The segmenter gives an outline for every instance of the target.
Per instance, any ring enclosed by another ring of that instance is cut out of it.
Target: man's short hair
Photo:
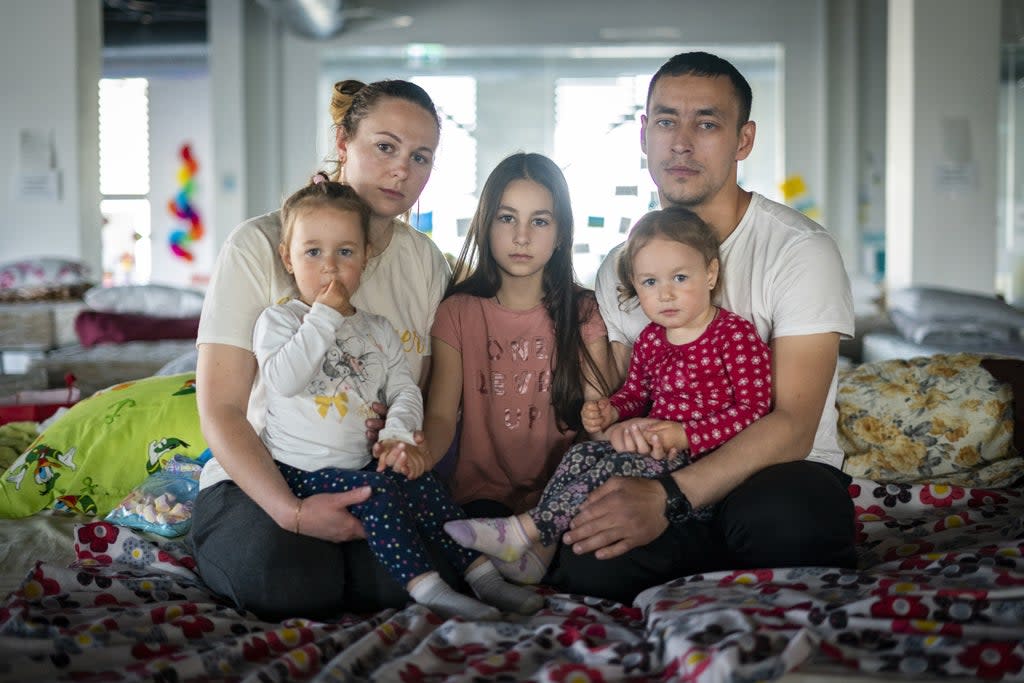
[[[750,85],[743,75],[727,60],[706,52],[697,51],[677,54],[664,63],[651,79],[647,96],[647,106],[657,82],[662,76],[674,76],[691,75],[705,77],[726,76],[731,80],[739,103],[739,116],[738,125],[741,126],[749,120],[752,100],[752,93]]]

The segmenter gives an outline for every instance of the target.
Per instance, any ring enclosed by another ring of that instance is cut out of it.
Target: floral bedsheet
[[[0,607],[0,681],[72,680],[247,681],[671,681],[699,682],[773,680],[798,667],[840,672],[854,680],[858,673],[1024,682],[1024,493],[1017,490],[982,490],[943,485],[880,484],[856,479],[849,489],[856,506],[862,570],[805,567],[722,572],[686,577],[643,592],[631,606],[545,590],[549,605],[537,615],[490,623],[443,620],[419,605],[325,623],[296,619],[270,624],[220,603],[201,583],[185,545],[173,542],[153,543],[124,528],[97,521],[76,528],[78,560],[69,568],[39,563]]]

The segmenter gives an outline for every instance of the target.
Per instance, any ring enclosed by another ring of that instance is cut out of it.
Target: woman
[[[252,348],[253,327],[265,307],[298,295],[276,252],[281,239],[281,219],[277,211],[247,221],[233,231],[220,252],[205,300],[198,337],[197,396],[202,430],[215,457],[204,469],[191,530],[198,570],[208,586],[237,605],[269,620],[290,617],[329,618],[345,611],[363,611],[404,605],[409,598],[401,586],[380,572],[365,542],[363,526],[346,508],[369,498],[369,488],[307,497],[301,507],[259,437],[265,418],[265,401]],[[345,81],[335,85],[331,106],[339,168],[334,177],[352,186],[371,208],[369,259],[354,306],[385,316],[398,331],[415,380],[423,387],[429,373],[429,330],[449,278],[448,264],[434,243],[397,218],[414,206],[429,178],[440,133],[440,121],[429,95],[413,83],[395,80],[372,83]],[[301,513],[301,535],[293,532]]]

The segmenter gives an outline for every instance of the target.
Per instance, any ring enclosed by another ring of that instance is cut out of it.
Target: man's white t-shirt
[[[824,228],[795,210],[752,192],[751,203],[737,227],[720,246],[722,278],[717,304],[753,322],[766,344],[776,337],[836,332],[844,338],[851,338],[854,332],[854,313],[850,282],[834,239]],[[607,326],[609,339],[631,347],[641,330],[650,322],[634,298],[619,305],[616,262],[623,245],[619,244],[611,251],[601,264],[596,278],[596,292],[601,312]],[[844,454],[838,444],[836,398],[838,370],[834,374],[809,459],[841,468]]]
[[[220,249],[205,297],[197,338],[197,345],[208,343],[225,344],[251,351],[255,322],[266,307],[299,296],[292,277],[285,269],[278,252],[281,234],[280,212],[276,211],[246,221],[234,229]],[[450,266],[438,247],[430,238],[397,219],[393,223],[393,237],[384,252],[369,260],[352,303],[356,308],[384,316],[397,331],[414,378],[418,382],[423,370],[424,357],[430,355],[430,332],[436,310],[450,279]],[[265,426],[266,398],[258,375],[250,397],[247,416],[258,434]],[[227,477],[215,457],[203,467],[202,488]]]

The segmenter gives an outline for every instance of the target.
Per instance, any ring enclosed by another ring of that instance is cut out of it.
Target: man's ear
[[[741,161],[747,158],[752,150],[756,133],[756,125],[754,121],[749,120],[740,127],[738,146],[735,159]]]
[[[640,120],[641,122],[640,134],[641,142],[641,147],[642,151],[646,156],[647,152],[646,127],[648,118],[647,118],[646,114],[641,114]]]

